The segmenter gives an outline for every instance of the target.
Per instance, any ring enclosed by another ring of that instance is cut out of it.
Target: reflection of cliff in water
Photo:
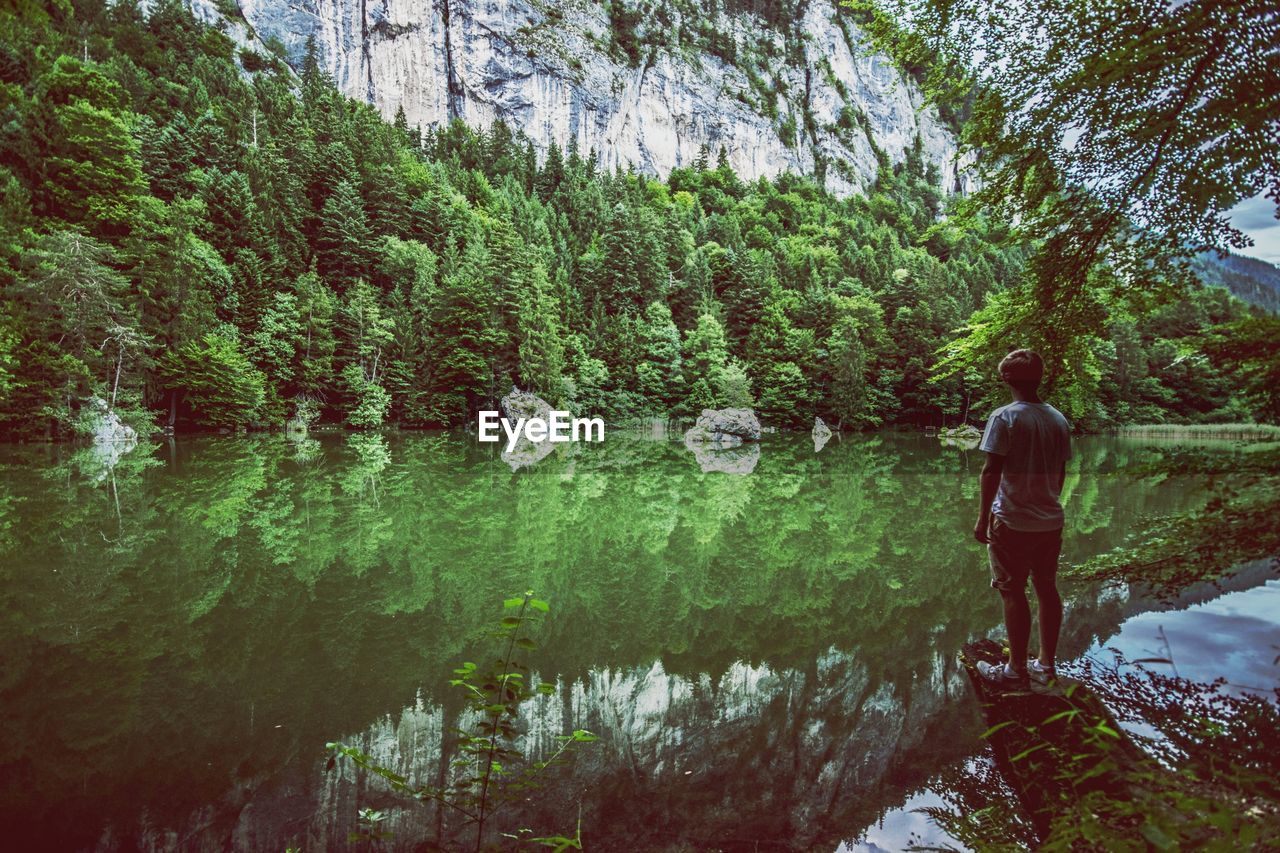
[[[530,806],[514,810],[500,823],[509,831],[528,825],[547,832],[571,829],[580,810],[591,843],[605,849],[676,849],[679,842],[722,849],[755,849],[762,840],[771,848],[803,849],[831,847],[858,834],[943,769],[979,752],[981,723],[972,704],[967,681],[951,650],[924,642],[919,657],[878,678],[856,652],[828,651],[802,669],[774,670],[767,665],[733,664],[720,677],[669,675],[660,663],[619,671],[600,669],[529,703],[522,718],[527,731],[520,747],[535,760],[555,751],[554,737],[584,727],[601,736],[600,742],[582,749]],[[372,805],[391,814],[387,824],[402,841],[457,842],[456,827],[433,806],[421,806],[387,793],[385,785],[345,763],[324,773],[322,804],[311,826],[313,843],[334,847],[356,829],[356,810]],[[372,754],[379,763],[421,783],[441,781],[442,734],[468,722],[420,700],[394,719],[386,717],[347,743]],[[1071,604],[1072,624],[1063,651],[1079,654],[1093,637],[1110,633],[1139,602],[1082,589]],[[919,625],[926,637],[939,634]]]
[[[883,787],[902,757],[932,735],[942,763],[961,754],[958,739],[929,731],[948,701],[964,694],[955,666],[938,655],[923,678],[903,686],[871,683],[867,667],[848,654],[833,651],[820,657],[808,670],[775,672],[767,666],[736,664],[718,678],[667,675],[659,662],[646,670],[600,671],[529,704],[525,716],[529,734],[522,740],[527,753],[539,759],[555,749],[554,736],[580,727],[601,734],[601,741],[584,748],[538,797],[536,807],[518,810],[501,821],[509,829],[531,825],[548,830],[571,830],[581,802],[590,840],[605,849],[638,848],[683,840],[696,844],[772,839],[802,848],[820,840],[832,841],[870,822],[897,792]],[[390,826],[404,840],[436,837],[436,811],[379,794],[381,787],[345,766],[327,774],[314,843],[332,847],[354,829],[355,808],[374,802],[395,810]],[[414,779],[434,780],[439,777],[441,732],[457,724],[443,709],[417,706],[376,725],[355,741],[381,762]],[[944,723],[967,714],[949,713]]]
[[[410,743],[421,773],[438,768],[439,734],[454,727],[459,701],[438,689],[453,665],[489,652],[483,636],[505,594],[532,587],[553,603],[533,665],[563,683],[558,704],[538,712],[535,743],[560,726],[598,731],[604,742],[582,749],[570,784],[556,787],[529,823],[542,830],[571,830],[584,793],[584,833],[654,838],[655,827],[706,839],[758,838],[794,844],[853,835],[941,765],[977,749],[952,650],[999,623],[999,604],[985,584],[985,559],[968,537],[978,460],[916,437],[848,435],[815,456],[808,437],[768,437],[753,474],[704,473],[680,443],[619,440],[555,455],[513,474],[497,455],[453,435],[354,441],[323,436],[300,451],[281,438],[192,440],[128,455],[105,484],[78,471],[63,447],[0,448],[0,699],[10,737],[0,744],[0,814],[12,839],[62,848],[279,848],[342,843],[359,806],[398,807],[399,802],[322,774],[325,742],[363,732],[358,738],[397,762]],[[1081,441],[1068,479],[1068,558],[1115,547],[1144,514],[1182,508],[1197,497],[1113,476],[1141,448],[1107,440]],[[1099,604],[1086,593],[1070,629],[1082,631],[1077,650],[1119,622],[1119,602]]]

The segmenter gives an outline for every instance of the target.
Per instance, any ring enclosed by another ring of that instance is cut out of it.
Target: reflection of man
[[[993,586],[1002,596],[1009,643],[1008,661],[1003,664],[977,664],[983,677],[995,683],[1026,684],[1028,673],[1045,682],[1055,677],[1054,661],[1062,617],[1062,602],[1055,584],[1065,516],[1059,499],[1065,476],[1065,462],[1070,457],[1069,424],[1062,414],[1039,398],[1037,391],[1043,374],[1043,361],[1037,353],[1023,349],[1009,353],[999,364],[1000,377],[1011,389],[1013,402],[997,409],[989,416],[979,448],[987,453],[981,476],[981,505],[973,536],[988,547]],[[1030,577],[1039,604],[1039,656],[1028,664],[1031,613],[1025,589]]]

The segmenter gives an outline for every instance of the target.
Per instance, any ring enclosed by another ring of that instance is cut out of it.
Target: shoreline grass
[[[1220,424],[1142,424],[1119,427],[1112,430],[1112,434],[1128,436],[1235,439],[1280,441],[1280,426],[1266,424],[1232,423]]]

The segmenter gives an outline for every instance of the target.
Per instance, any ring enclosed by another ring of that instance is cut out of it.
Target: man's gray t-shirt
[[[1064,511],[1059,501],[1060,487],[1059,477],[1064,461],[1070,458],[1069,424],[1063,415],[1049,404],[1017,401],[995,410],[988,419],[979,448],[983,451],[1003,456],[1004,462],[1000,484],[992,509],[993,514],[1011,529],[1023,531],[1048,531],[1062,529],[1064,522]]]

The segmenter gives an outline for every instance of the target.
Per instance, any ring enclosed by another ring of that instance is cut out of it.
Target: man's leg
[[[1054,667],[1056,652],[1063,616],[1063,603],[1056,585],[1056,575],[1061,546],[1061,533],[1048,541],[1044,552],[1031,573],[1031,578],[1038,601],[1038,619],[1040,646],[1038,660],[1043,667]]]
[[[1038,617],[1040,646],[1038,659],[1043,667],[1054,667],[1056,650],[1063,617],[1063,604],[1053,579],[1035,583],[1036,593],[1038,600]]]
[[[1031,625],[1031,614],[1024,586],[1016,589],[1000,589],[1004,607],[1004,615],[1009,643],[1009,665],[1016,672],[1025,673],[1027,666],[1028,647]]]
[[[1027,649],[1030,635],[1031,615],[1026,593],[1026,584],[1031,565],[1026,547],[1025,535],[1007,528],[999,519],[994,519],[991,528],[991,539],[988,550],[992,577],[991,586],[999,592],[1002,598],[1006,628],[1009,642],[1009,668],[1022,675],[1027,672]]]

